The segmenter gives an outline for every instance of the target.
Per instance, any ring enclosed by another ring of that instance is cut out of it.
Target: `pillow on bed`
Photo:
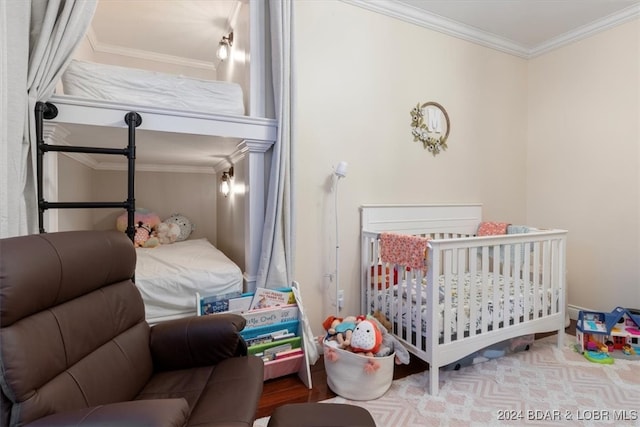
[[[189,218],[181,214],[173,214],[163,222],[170,224],[177,224],[180,229],[180,233],[175,241],[183,241],[187,239],[195,228],[195,227]]]
[[[143,208],[136,208],[134,215],[134,227],[140,222],[152,229],[158,225],[161,221],[159,216],[155,213],[147,209]],[[127,227],[128,218],[128,214],[126,211],[117,217],[116,222],[116,229],[121,232],[125,232]]]

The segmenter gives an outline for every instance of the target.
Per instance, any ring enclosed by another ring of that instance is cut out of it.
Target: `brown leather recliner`
[[[195,317],[161,323],[151,327],[146,323],[142,299],[132,280],[136,260],[135,249],[125,234],[114,231],[74,231],[0,239],[0,348],[1,426],[24,426],[98,425],[103,426],[252,426],[263,385],[263,363],[260,358],[246,355],[246,346],[239,333],[245,325],[244,317],[231,314]]]

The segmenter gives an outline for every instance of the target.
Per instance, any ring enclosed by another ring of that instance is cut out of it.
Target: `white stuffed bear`
[[[192,223],[190,219],[185,216],[181,214],[173,214],[163,222],[171,224],[172,223],[179,226],[180,230],[179,236],[177,237],[176,241],[183,241],[187,239],[195,228],[194,224]]]
[[[168,244],[173,243],[177,240],[180,233],[180,226],[174,223],[162,222],[156,226],[155,231],[155,235],[158,239],[160,244]]]

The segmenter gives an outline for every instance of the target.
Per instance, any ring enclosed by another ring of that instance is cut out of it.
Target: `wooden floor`
[[[315,364],[311,366],[312,382],[313,389],[309,390],[295,374],[266,381],[265,381],[262,395],[259,405],[256,418],[270,416],[274,409],[279,406],[288,403],[295,403],[316,402],[337,396],[327,387],[326,375],[322,356]],[[398,379],[415,373],[422,372],[428,369],[428,364],[418,359],[412,355],[409,365],[396,365],[394,371],[394,379]],[[565,331],[569,334],[575,334],[575,321],[572,321],[570,326]],[[556,333],[548,333],[546,334],[536,334],[536,340],[554,334]]]

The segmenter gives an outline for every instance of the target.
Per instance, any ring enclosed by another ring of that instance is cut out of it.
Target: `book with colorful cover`
[[[291,357],[293,357],[304,354],[302,348],[294,348],[292,349],[280,351],[275,353],[275,360],[279,360]]]
[[[238,292],[228,293],[229,294],[206,296],[202,296],[198,293],[196,293],[197,305],[198,310],[197,315],[204,315],[224,312],[229,311],[229,303],[230,299],[240,297],[242,293]]]
[[[240,314],[246,319],[246,324],[245,328],[251,328],[271,325],[298,320],[299,312],[298,307],[295,303],[291,305],[287,305],[276,307],[257,310],[252,310]]]
[[[253,294],[242,294],[240,297],[234,298],[229,299],[229,311],[237,313],[243,313],[249,310],[251,303],[253,299]]]
[[[260,309],[285,305],[295,302],[295,299],[291,291],[285,291],[263,288],[257,288],[255,292],[250,306],[250,310]]]
[[[269,355],[273,354],[275,357],[275,353],[285,350],[301,347],[301,337],[293,337],[285,339],[272,342],[254,345],[248,347],[248,354],[253,355]]]

